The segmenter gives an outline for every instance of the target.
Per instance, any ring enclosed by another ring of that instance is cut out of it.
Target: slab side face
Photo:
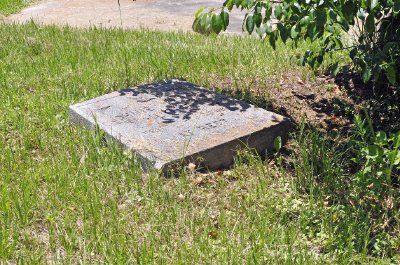
[[[91,127],[97,125],[110,136],[138,155],[144,164],[161,170],[183,160],[197,163],[201,162],[202,166],[212,169],[227,167],[232,163],[236,148],[246,145],[260,152],[272,148],[274,139],[278,136],[286,138],[291,126],[290,121],[286,118],[244,102],[203,88],[184,81],[176,80],[171,80],[158,83],[143,85],[115,92],[71,106],[70,110],[72,121]]]

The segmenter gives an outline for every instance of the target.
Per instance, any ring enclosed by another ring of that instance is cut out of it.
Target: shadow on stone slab
[[[272,150],[274,139],[279,136],[286,140],[291,129],[291,123],[289,119],[242,101],[220,94],[181,80],[170,80],[151,84],[143,85],[118,91],[71,106],[70,110],[72,121],[83,125],[89,128],[93,128],[97,125],[108,136],[122,144],[125,148],[136,154],[145,169],[153,168],[164,172],[179,168],[182,164],[195,163],[199,167],[210,170],[227,168],[232,165],[238,148],[250,148],[262,155],[268,150]]]
[[[142,94],[152,95],[155,98],[144,99],[150,101],[159,98],[165,101],[165,105],[163,123],[172,123],[181,119],[187,121],[191,119],[192,115],[199,111],[201,106],[220,106],[230,111],[245,111],[251,107],[251,105],[245,102],[220,94],[215,93],[211,91],[181,80],[178,82],[170,81],[165,82],[138,86],[134,88],[124,89],[120,91],[121,96],[139,97]]]

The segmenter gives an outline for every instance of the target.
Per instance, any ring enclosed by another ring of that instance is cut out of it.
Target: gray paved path
[[[170,1],[160,0],[121,0],[121,16],[117,0],[47,0],[36,4],[22,11],[7,18],[8,22],[13,22],[24,23],[33,20],[41,24],[69,25],[75,27],[87,27],[91,26],[108,27],[121,27],[121,17],[123,28],[144,28],[156,30],[171,31],[191,31],[191,28],[195,13],[200,7],[207,6],[213,7],[221,5],[222,1],[212,0],[174,0]],[[228,32],[241,32],[241,20],[244,14],[237,11],[231,14],[231,24]]]

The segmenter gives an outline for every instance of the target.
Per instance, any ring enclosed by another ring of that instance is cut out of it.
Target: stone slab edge
[[[289,118],[278,115],[282,118],[278,123],[273,122],[269,123],[262,129],[248,134],[236,139],[217,145],[194,154],[183,155],[182,158],[167,162],[155,161],[151,156],[144,153],[140,153],[135,150],[128,147],[115,135],[112,132],[98,124],[99,128],[104,131],[107,137],[115,141],[126,149],[131,151],[139,160],[144,170],[147,171],[154,169],[161,171],[163,173],[174,170],[183,164],[187,164],[191,162],[197,165],[201,164],[201,160],[203,159],[208,161],[207,169],[212,170],[227,168],[232,164],[235,156],[238,149],[243,148],[249,148],[255,150],[258,154],[263,155],[267,152],[273,150],[274,146],[274,141],[276,137],[280,136],[285,143],[288,138],[289,133],[292,129],[292,124]],[[70,120],[77,125],[81,125],[89,129],[95,129],[96,124],[93,124],[79,113],[79,107],[93,102],[97,102],[100,100],[107,99],[108,94],[97,98],[72,105],[69,107],[70,115]],[[220,162],[225,160],[225,164]]]

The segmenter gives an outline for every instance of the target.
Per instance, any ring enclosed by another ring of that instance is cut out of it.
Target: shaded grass
[[[308,68],[298,68],[290,58],[308,47],[305,43],[294,49],[279,44],[276,52],[256,39],[237,37],[205,37],[189,34],[110,30],[73,30],[69,28],[41,27],[30,24],[25,26],[0,25],[0,56],[0,190],[0,257],[2,261],[33,263],[53,262],[162,263],[182,263],[186,264],[209,263],[237,264],[246,263],[268,263],[307,264],[332,262],[371,261],[365,252],[356,256],[351,249],[344,255],[336,256],[335,252],[324,253],[307,232],[308,222],[306,209],[318,207],[318,203],[297,193],[291,178],[281,166],[266,162],[246,152],[239,155],[233,169],[223,174],[207,174],[199,184],[189,171],[174,179],[165,179],[154,173],[142,174],[134,158],[112,143],[104,143],[100,132],[91,132],[71,126],[68,117],[68,105],[128,86],[172,78],[183,78],[200,85],[211,86],[217,79],[232,78],[234,90],[251,91],[254,78],[266,81],[278,80],[282,74],[296,71],[306,80],[314,77]],[[334,231],[327,234],[332,241],[335,236]]]

